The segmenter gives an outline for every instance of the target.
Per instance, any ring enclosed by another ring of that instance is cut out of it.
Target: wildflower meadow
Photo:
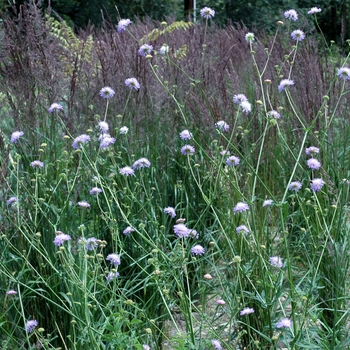
[[[302,9],[281,8],[279,22],[270,24],[274,32],[234,24],[221,28],[215,24],[215,5],[201,9],[196,23],[168,19],[163,22],[122,19],[114,24],[106,18],[101,28],[89,27],[76,33],[50,9],[44,11],[32,1],[13,16],[1,13],[0,96],[0,349],[7,349],[209,349],[350,349],[349,297],[350,227],[349,187],[350,183],[350,87],[349,40],[345,49],[326,41],[318,26],[317,17],[322,8]]]

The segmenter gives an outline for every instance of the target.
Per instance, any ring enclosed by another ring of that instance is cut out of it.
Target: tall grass
[[[105,349],[235,349],[345,349],[348,345],[349,208],[348,81],[337,75],[338,68],[347,66],[347,58],[322,50],[322,45],[307,31],[313,27],[303,23],[306,39],[297,42],[290,37],[299,24],[287,19],[276,25],[276,35],[271,37],[256,29],[254,39],[246,27],[232,26],[222,29],[215,27],[214,19],[204,19],[194,26],[182,23],[135,23],[119,34],[107,21],[101,31],[91,27],[77,34],[32,3],[23,7],[16,20],[3,14],[3,53],[0,60],[2,95],[1,144],[1,233],[0,286],[1,290],[0,337],[2,349],[80,349],[84,348]],[[112,140],[108,147],[100,147],[107,131],[102,130],[100,122],[107,122]],[[151,43],[155,49],[146,58],[137,51],[143,43]],[[126,88],[123,81],[134,76],[142,87],[138,90]],[[109,99],[100,96],[100,89],[108,85],[117,93]],[[295,84],[281,88],[281,79],[292,79]],[[48,109],[54,101],[63,108],[49,113]],[[158,51],[165,42],[170,50],[163,55]],[[13,131],[23,131],[24,135],[13,140]],[[317,147],[319,153],[307,154],[310,146]],[[85,142],[75,141],[83,133]],[[173,207],[174,215],[163,209]]]

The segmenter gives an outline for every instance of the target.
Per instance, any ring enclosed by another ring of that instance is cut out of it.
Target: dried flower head
[[[117,29],[119,33],[124,32],[126,29],[132,22],[130,19],[121,19],[118,23]]]
[[[106,99],[110,99],[111,98],[115,95],[115,91],[111,88],[107,86],[108,87],[103,87],[100,91],[100,96]]]
[[[200,12],[201,17],[208,19],[213,18],[215,15],[215,11],[212,9],[208,7],[205,7],[201,9]]]

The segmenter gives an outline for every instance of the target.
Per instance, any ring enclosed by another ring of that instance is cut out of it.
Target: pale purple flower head
[[[49,113],[58,112],[62,110],[63,110],[63,106],[61,104],[57,103],[52,103],[50,107],[49,106],[48,111]]]
[[[276,119],[280,119],[281,116],[280,113],[274,110],[272,110],[268,112],[267,115],[271,118]]]
[[[107,276],[106,275],[106,280],[109,281],[110,281],[120,276],[119,272],[111,272],[113,271],[109,272]]]
[[[191,249],[191,254],[194,255],[203,255],[205,252],[205,248],[198,244],[194,246]]]
[[[189,237],[197,239],[199,238],[199,233],[194,229],[189,229]]]
[[[269,258],[269,261],[271,265],[276,267],[281,268],[283,267],[283,262],[281,257],[277,256],[273,256]]]
[[[305,154],[312,156],[312,157],[320,152],[320,149],[314,146],[309,146],[311,147],[306,148],[305,152],[307,153]]]
[[[123,234],[125,235],[129,235],[136,230],[130,226],[128,226],[123,230]]]
[[[283,317],[283,318],[280,319],[276,324],[276,328],[287,328],[291,327],[292,323],[292,321],[288,318]]]
[[[262,207],[263,205],[263,207],[270,206],[273,204],[273,200],[271,199],[266,199],[268,200],[264,200]]]
[[[27,333],[30,333],[34,331],[34,330],[38,325],[38,321],[36,320],[30,320],[26,322],[26,326],[25,326]]]
[[[90,206],[90,204],[86,201],[79,201],[78,204],[79,207],[84,208],[89,208]]]
[[[245,38],[248,43],[253,42],[255,38],[254,33],[250,33],[250,32],[246,34],[245,37]]]
[[[223,156],[229,156],[230,155],[230,151],[226,150],[224,150],[219,153]]]
[[[145,344],[143,344],[142,348],[143,346],[143,350],[150,350],[151,349],[149,345]]]
[[[226,164],[231,167],[236,166],[238,166],[240,162],[240,158],[235,156],[231,156],[226,159]]]
[[[293,181],[289,184],[288,188],[289,190],[297,192],[301,189],[302,185],[300,181]]]
[[[138,51],[139,55],[144,56],[148,55],[149,53],[150,55],[153,49],[153,46],[152,46],[148,44],[143,44],[145,45],[142,45]]]
[[[8,205],[12,205],[18,202],[18,198],[15,196],[13,196],[9,198],[6,202]]]
[[[17,293],[18,292],[14,290],[10,290],[6,292],[6,295],[16,295]]]
[[[129,127],[124,126],[119,129],[119,134],[125,134],[123,135],[127,134],[129,129],[127,128]]]
[[[30,163],[30,165],[31,167],[36,168],[42,168],[44,167],[44,163],[38,160],[36,160]]]
[[[237,104],[241,104],[243,102],[247,102],[248,100],[248,98],[243,94],[236,94],[238,95],[234,95],[233,98],[233,102]]]
[[[169,215],[173,218],[177,217],[176,216],[176,213],[174,208],[172,207],[167,207],[165,208],[164,209],[164,213],[165,213]]]
[[[174,225],[173,230],[174,228],[174,233],[180,238],[184,238],[189,236],[191,230],[187,228],[185,224],[181,223]]]
[[[108,87],[103,87],[100,91],[100,96],[104,98],[104,99],[108,99],[112,98],[115,94],[115,91],[111,88],[107,86]]]
[[[298,20],[298,16],[297,12],[293,9],[289,10],[285,12],[284,13],[285,18],[290,19],[294,21],[297,21]]]
[[[294,85],[294,81],[289,79],[282,79],[278,87],[278,91],[281,92],[286,89],[286,87]]]
[[[112,137],[108,134],[102,134],[100,145],[100,148],[107,148],[111,145],[115,143],[116,139]]]
[[[151,163],[150,162],[147,158],[141,158],[139,159],[133,163],[132,168],[135,169],[147,168],[150,167]]]
[[[211,342],[213,347],[218,350],[222,350],[222,346],[219,340],[213,339]]]
[[[71,237],[69,235],[62,233],[58,233],[60,234],[56,234],[54,241],[53,241],[55,246],[60,246],[65,242],[71,240]]]
[[[11,142],[13,143],[17,143],[17,142],[21,136],[22,137],[24,134],[24,132],[20,131],[16,131],[12,133],[11,138]]]
[[[134,171],[131,167],[127,166],[125,167],[124,167],[120,169],[119,168],[119,173],[122,175],[128,176],[132,176],[134,175]]]
[[[188,131],[190,130],[183,130],[180,134],[180,138],[184,140],[190,140],[193,136],[191,132]]]
[[[216,300],[216,303],[220,305],[224,305],[227,303],[223,300],[221,299],[217,299],[219,300]]]
[[[318,170],[321,166],[321,164],[318,160],[314,158],[311,158],[307,160],[307,165],[310,169],[314,170]]]
[[[297,41],[301,41],[305,39],[305,33],[301,30],[294,30],[291,34],[292,39]]]
[[[109,262],[115,266],[121,265],[120,264],[121,262],[120,257],[119,255],[115,253],[112,253],[107,256],[106,260],[111,261]]]
[[[181,153],[184,155],[191,155],[195,153],[195,148],[193,146],[189,145],[186,145],[181,148]]]
[[[74,149],[78,149],[83,145],[87,143],[91,140],[90,136],[86,134],[83,134],[75,138],[72,144],[72,146]]]
[[[91,196],[92,195],[96,195],[102,192],[102,189],[97,187],[93,187],[90,191]]]
[[[242,202],[238,202],[233,209],[234,213],[237,214],[235,213],[240,213],[245,212],[249,210],[249,205],[246,203]]]
[[[92,251],[93,250],[97,248],[98,246],[97,239],[95,237],[91,237],[87,239],[85,243],[86,250]]]
[[[248,315],[249,314],[254,313],[254,309],[252,308],[247,307],[245,308],[244,309],[240,311],[240,316]]]
[[[129,78],[125,80],[125,85],[131,89],[137,90],[136,91],[140,89],[140,85],[137,79],[133,77],[131,78]]]
[[[118,23],[117,29],[119,33],[120,33],[126,30],[126,28],[133,22],[129,19],[121,19]]]
[[[339,78],[346,80],[350,80],[350,68],[348,67],[343,67],[338,69],[338,73],[337,74]]]
[[[321,190],[325,183],[325,181],[321,178],[316,178],[310,181],[310,189],[315,192],[317,192]]]
[[[100,121],[98,124],[102,133],[108,133],[109,128],[108,123],[104,121]]]
[[[237,233],[244,233],[246,235],[250,232],[247,226],[245,225],[241,225],[237,227],[236,230]]]
[[[322,11],[322,9],[316,7],[312,7],[308,12],[308,14],[312,14],[310,15],[318,13]]]
[[[220,130],[220,131],[225,132],[229,130],[229,126],[225,121],[221,120],[222,121],[217,121],[219,122],[215,123],[215,127]]]
[[[205,7],[201,9],[200,12],[201,17],[208,19],[213,18],[215,15],[215,11],[212,9],[208,7]]]

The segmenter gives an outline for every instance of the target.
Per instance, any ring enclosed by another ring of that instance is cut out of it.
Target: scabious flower
[[[150,346],[146,344],[143,344],[143,350],[150,350]]]
[[[106,280],[109,281],[110,281],[120,276],[119,272],[109,272],[107,276],[106,275]]]
[[[49,113],[58,112],[61,110],[63,110],[63,106],[61,104],[57,103],[52,103],[50,107],[49,106],[48,111]]]
[[[211,274],[205,274],[203,277],[206,279],[211,280],[213,278]]]
[[[234,95],[233,98],[233,102],[237,104],[241,104],[242,102],[246,102],[248,101],[247,97],[243,94],[236,94],[238,95]]]
[[[264,200],[262,207],[263,205],[263,207],[270,206],[273,204],[273,200],[271,199],[266,199],[268,200]]]
[[[129,235],[136,230],[130,226],[128,226],[123,230],[123,234],[125,235]]]
[[[236,232],[239,233],[244,232],[246,236],[249,232],[250,232],[246,225],[241,225],[236,228]]]
[[[208,7],[205,7],[201,9],[200,12],[201,17],[208,19],[209,19],[215,16],[215,11],[212,9]]]
[[[119,255],[115,253],[112,253],[107,256],[106,260],[111,261],[109,262],[115,266],[121,265],[120,264],[121,262],[120,257]]]
[[[25,326],[27,333],[31,333],[38,325],[38,321],[36,320],[30,320],[26,322],[26,326]]]
[[[98,124],[102,133],[107,133],[109,129],[108,123],[104,121],[100,121]]]
[[[238,202],[233,209],[234,213],[241,213],[249,210],[249,205],[246,203],[242,202]]]
[[[30,165],[31,167],[36,168],[42,168],[44,167],[44,163],[38,160],[36,160],[30,163]]]
[[[116,139],[112,137],[108,134],[102,134],[102,136],[100,144],[100,148],[107,148],[111,145],[115,143]]]
[[[173,229],[175,234],[180,238],[184,238],[189,236],[191,230],[186,227],[187,226],[182,223],[181,223],[174,225]]]
[[[321,9],[316,7],[312,7],[308,12],[308,14],[314,14],[318,13],[322,11]]]
[[[173,218],[177,217],[176,216],[176,213],[174,208],[172,207],[167,207],[165,208],[164,209],[164,213],[165,213],[169,215]]]
[[[199,238],[199,232],[198,234],[197,230],[193,229],[189,229],[189,237],[197,239]]]
[[[276,324],[276,328],[289,328],[291,326],[292,322],[290,319],[284,317],[280,319]]]
[[[108,87],[103,87],[100,91],[100,96],[106,99],[110,99],[111,98],[115,95],[115,91],[111,88],[107,86]]]
[[[289,185],[288,189],[296,192],[300,190],[302,186],[301,182],[299,181],[292,181]]]
[[[238,166],[240,162],[240,158],[239,158],[235,156],[231,156],[226,159],[226,164],[231,167],[236,166]]]
[[[282,79],[278,87],[278,91],[280,92],[284,90],[285,90],[286,87],[294,85],[294,81],[289,79]]]
[[[339,78],[346,80],[350,80],[350,68],[348,67],[343,67],[338,69],[338,73],[337,74]]]
[[[183,130],[180,134],[180,138],[184,140],[190,140],[192,137],[193,136],[191,132],[188,131],[190,130]]]
[[[126,28],[133,22],[129,19],[121,19],[118,23],[117,29],[119,33],[120,33],[126,30]]]
[[[314,146],[309,146],[311,147],[306,148],[305,153],[308,155],[313,156],[319,153],[320,152],[319,148],[318,148]]]
[[[215,127],[221,131],[224,132],[229,130],[229,126],[225,121],[221,120],[222,121],[217,121],[219,122],[215,123]]]
[[[141,46],[138,52],[140,56],[145,56],[149,54],[151,54],[152,50],[153,50],[153,46],[146,44],[145,44]]]
[[[220,155],[225,156],[226,156],[230,155],[230,151],[226,150],[224,150],[220,152]]]
[[[184,155],[191,155],[195,153],[195,148],[193,146],[189,145],[186,145],[181,148],[181,153]]]
[[[250,43],[251,42],[253,42],[255,38],[254,34],[249,32],[249,34],[248,32],[245,36],[246,41]]]
[[[223,300],[221,299],[217,299],[219,300],[216,300],[216,303],[220,305],[224,305],[227,303]]]
[[[133,77],[131,78],[129,78],[125,80],[125,85],[131,89],[137,90],[136,91],[140,89],[140,85],[137,79]]]
[[[6,292],[6,295],[16,295],[17,293],[18,292],[14,290],[10,290]]]
[[[290,19],[294,21],[297,21],[298,20],[298,16],[297,12],[293,9],[289,10],[285,12],[284,13],[285,18]]]
[[[282,258],[277,256],[273,256],[269,258],[269,261],[271,265],[279,268],[282,268],[283,265]]]
[[[200,245],[199,244],[194,246],[190,249],[192,255],[203,255],[205,252],[205,248],[204,248]]]
[[[250,111],[251,113],[252,106],[250,102],[246,101],[242,101],[240,104],[241,108],[242,106],[243,112],[245,112],[247,115]]]
[[[240,316],[248,315],[249,314],[254,313],[254,309],[252,308],[247,307],[245,308],[244,309],[240,311]]]
[[[24,134],[24,132],[20,131],[16,131],[12,133],[11,138],[11,142],[13,143],[17,143],[17,142],[21,136],[22,137]]]
[[[15,196],[13,196],[9,198],[6,202],[8,205],[12,205],[18,202],[18,198]]]
[[[87,143],[91,140],[90,136],[86,134],[83,134],[75,138],[72,144],[72,146],[74,149],[78,149],[83,145]]]
[[[311,158],[307,160],[307,165],[310,169],[314,170],[318,170],[321,166],[321,164],[318,160],[314,158]]]
[[[69,235],[62,233],[64,232],[59,232],[56,236],[54,240],[54,242],[53,240],[55,246],[60,246],[65,242],[71,240],[71,237]]]
[[[214,340],[211,341],[212,344],[214,348],[218,350],[222,350],[222,348],[221,344],[219,340],[214,339]]]
[[[305,39],[305,33],[303,31],[299,30],[294,30],[291,34],[292,39],[298,41],[303,41],[301,40]]]
[[[268,112],[267,115],[271,118],[276,119],[280,119],[281,116],[280,113],[274,110],[272,110]]]
[[[95,237],[91,237],[87,239],[85,243],[86,250],[92,251],[93,250],[97,248],[98,246],[97,239]]]
[[[134,175],[134,171],[131,167],[127,166],[125,167],[124,167],[120,169],[119,168],[119,173],[122,175],[128,176],[132,176]]]
[[[161,48],[159,50],[159,54],[163,56],[165,56],[169,51],[169,46],[167,44],[163,44]]]
[[[90,191],[91,196],[92,195],[95,195],[101,193],[102,191],[102,189],[97,187],[93,187]]]
[[[78,204],[79,207],[84,208],[89,208],[90,206],[90,204],[88,202],[84,201],[79,201]]]
[[[316,178],[310,181],[310,189],[315,192],[317,192],[321,190],[325,183],[325,181],[321,178]]]
[[[147,158],[140,158],[140,159],[134,162],[132,166],[133,169],[137,169],[146,168],[150,167],[151,163],[150,162]]]
[[[127,134],[128,130],[129,130],[128,127],[124,126],[119,129],[119,134]]]

